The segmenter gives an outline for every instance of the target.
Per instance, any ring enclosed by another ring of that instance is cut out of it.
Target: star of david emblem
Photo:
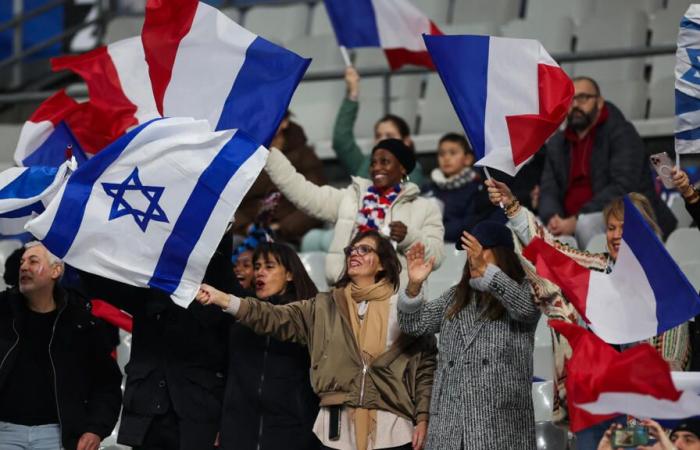
[[[698,69],[700,66],[700,49],[687,49],[688,57],[689,58],[691,67],[684,75],[683,73],[682,79],[694,84],[700,84],[700,74]]]
[[[128,177],[121,183],[101,183],[106,194],[114,199],[111,208],[109,221],[127,215],[131,215],[144,233],[147,229],[150,220],[169,223],[165,213],[158,203],[165,188],[156,186],[144,186],[139,178],[138,168],[136,167]],[[129,191],[139,191],[148,202],[145,212],[131,206],[123,196]]]

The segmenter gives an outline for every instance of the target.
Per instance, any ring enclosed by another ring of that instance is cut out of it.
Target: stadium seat
[[[436,298],[453,286],[459,283],[466,260],[466,253],[456,250],[453,243],[446,243],[444,248],[445,258],[439,268],[432,273],[428,280],[426,294],[430,300]]]
[[[279,44],[283,44],[295,38],[307,34],[308,8],[308,4],[288,4],[290,5],[272,6],[257,6],[253,7],[245,13],[244,20],[244,26],[251,31],[271,41]]]
[[[666,248],[675,261],[681,264],[686,264],[691,263],[700,264],[700,231],[694,228],[677,228],[668,238],[666,242]]]
[[[569,435],[567,430],[551,421],[537,421],[535,424],[535,429],[537,446],[537,450],[544,450],[575,449],[569,441]]]
[[[337,71],[342,71],[346,68],[334,36],[330,35],[313,35],[311,36],[301,36],[293,39],[286,43],[286,47],[304,57],[313,59],[306,73]]]
[[[525,17],[531,19],[544,18],[552,20],[563,18],[572,18],[577,25],[587,18],[592,15],[594,7],[594,0],[527,0]]]
[[[675,79],[673,76],[664,78],[658,80],[652,84],[649,89],[650,106],[649,113],[649,118],[661,118],[674,116],[675,112],[675,99],[674,95],[675,83]]]
[[[444,24],[437,24],[437,26],[444,34],[451,35],[463,35],[467,34],[476,35],[483,35],[498,36],[501,34],[498,24],[494,22],[481,22],[477,23]]]
[[[545,48],[550,54],[561,53],[568,53],[572,51],[573,37],[573,20],[568,17],[563,17],[551,19],[547,17],[536,17],[538,18],[517,19],[506,24],[501,27],[501,33],[504,37],[537,39]]]
[[[621,16],[635,10],[644,12],[646,14],[651,14],[663,7],[664,0],[597,0],[594,2],[593,13],[597,16]]]
[[[427,80],[427,84],[425,98],[422,106],[420,109],[420,120],[419,133],[424,134],[434,133],[437,134],[464,130],[457,116],[441,81],[438,74],[429,74]]]
[[[645,118],[646,112],[648,86],[644,80],[612,81],[601,80],[599,83],[602,95],[620,109],[628,120]]]
[[[328,286],[325,275],[325,261],[326,253],[320,252],[310,252],[308,253],[300,253],[299,255],[302,262],[310,277],[320,292],[328,292]]]
[[[359,48],[355,50],[355,57],[353,63],[356,68],[361,72],[364,70],[389,70],[389,65],[385,54],[383,50],[379,48]]]
[[[0,169],[3,170],[14,165],[14,161],[13,159],[16,145],[18,141],[22,126],[22,124],[0,124]]]
[[[120,40],[140,35],[144,20],[144,16],[121,16],[115,18],[108,23],[104,38],[105,44],[110,44]]]
[[[412,0],[416,7],[421,11],[435,23],[447,21],[450,3],[450,0]]]
[[[552,417],[553,395],[553,382],[548,380],[549,381],[538,381],[532,383],[532,395],[535,418],[535,422],[550,421]]]
[[[686,228],[691,226],[693,219],[686,209],[684,200],[681,195],[677,194],[672,194],[670,201],[670,208],[674,215],[678,221],[677,228]],[[698,260],[700,260],[700,255],[698,255]]]
[[[310,27],[310,35],[315,36],[320,36],[333,35],[333,41],[335,42],[334,32],[324,4],[321,0],[313,8]]]
[[[312,142],[331,139],[334,120],[345,93],[345,82],[340,80],[333,80],[329,81],[316,81],[302,82],[297,89],[291,103],[290,110],[294,113],[296,120],[304,129],[308,138]]]
[[[661,10],[653,14],[649,23],[649,28],[651,33],[650,40],[650,46],[676,45],[681,16],[674,11],[670,10]],[[651,66],[650,84],[653,84],[662,79],[669,77],[674,77],[674,73],[676,61],[675,54],[648,57],[648,62]]]
[[[688,0],[667,0],[666,9],[673,12],[678,18],[678,22],[680,23],[680,19],[683,17],[689,6],[693,2]]]
[[[235,22],[240,23],[241,15],[240,11],[238,8],[232,7],[225,7],[227,8],[222,8],[221,11],[223,13],[228,17]]]
[[[602,253],[607,252],[607,239],[605,233],[601,233],[594,236],[589,242],[585,250],[592,253]]]
[[[644,47],[646,43],[647,31],[647,17],[642,11],[633,11],[621,16],[598,16],[587,19],[578,29],[576,52],[600,50]],[[624,58],[622,59],[586,62],[579,62],[574,65],[574,74],[578,76],[583,75],[592,77],[599,81],[638,80],[644,79],[644,58]]]
[[[467,1],[455,1],[451,23],[478,23],[489,22],[501,25],[513,19],[519,17],[521,0],[490,0],[487,2]]]
[[[535,334],[535,338],[533,360],[533,373],[535,377],[544,380],[552,380],[554,372],[553,352],[551,331],[547,323],[547,317],[542,315],[538,323]]]
[[[700,290],[700,261],[696,261],[692,262],[684,263],[679,265],[681,269],[695,289],[696,290]]]

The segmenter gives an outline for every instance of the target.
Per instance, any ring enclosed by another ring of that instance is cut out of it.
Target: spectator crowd
[[[537,449],[531,392],[535,328],[542,316],[582,324],[582,318],[556,285],[541,278],[519,252],[535,237],[541,238],[585,268],[609,273],[614,267],[621,244],[626,194],[661,241],[676,228],[676,219],[658,193],[645,146],[634,127],[588,76],[573,79],[575,92],[566,123],[515,178],[492,171],[493,178],[481,169],[466,137],[455,130],[437,141],[437,167],[427,175],[417,160],[408,124],[400,116],[386,115],[375,122],[372,152],[363,154],[352,133],[359,113],[360,75],[352,68],[346,69],[347,92],[336,117],[332,146],[352,182],[345,186],[328,186],[321,163],[291,113],[283,120],[272,143],[265,169],[247,194],[209,264],[197,298],[186,308],[177,307],[164,292],[130,286],[67,267],[38,241],[29,243],[8,261],[5,275],[9,286],[0,299],[0,450],[45,449],[96,450],[118,423],[118,442],[137,450],[420,449],[438,450]],[[647,340],[675,372],[700,368],[700,343],[694,320]],[[132,347],[124,385],[113,352],[118,341],[116,323],[93,315],[91,299],[103,300],[131,316]],[[690,419],[668,432],[655,421],[642,422],[657,443],[651,449],[700,449],[700,422]],[[467,254],[460,278],[436,298],[428,298],[424,284],[444,260],[446,241]],[[565,338],[554,334],[554,420],[566,426],[566,362],[572,351]],[[612,450],[611,434],[628,419],[617,417],[576,433],[578,450]],[[673,168],[672,179],[696,225],[700,223],[700,196],[681,167]],[[296,251],[326,251],[325,272],[330,292],[319,292]],[[607,251],[596,253],[584,251],[594,235],[605,233]]]

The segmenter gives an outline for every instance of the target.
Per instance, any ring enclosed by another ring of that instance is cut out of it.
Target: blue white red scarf
[[[371,230],[379,230],[385,220],[387,211],[399,195],[402,187],[398,184],[381,193],[375,186],[370,186],[362,201],[362,207],[358,212],[357,221],[359,233]]]

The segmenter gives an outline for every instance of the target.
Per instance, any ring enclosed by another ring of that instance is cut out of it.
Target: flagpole
[[[341,45],[339,48],[346,67],[351,67],[352,65],[349,54],[346,47]]]
[[[493,179],[489,172],[488,167],[484,166],[483,167],[484,171],[488,180],[493,180]],[[505,209],[504,205],[503,205],[502,201],[499,201],[499,205],[501,209]]]

